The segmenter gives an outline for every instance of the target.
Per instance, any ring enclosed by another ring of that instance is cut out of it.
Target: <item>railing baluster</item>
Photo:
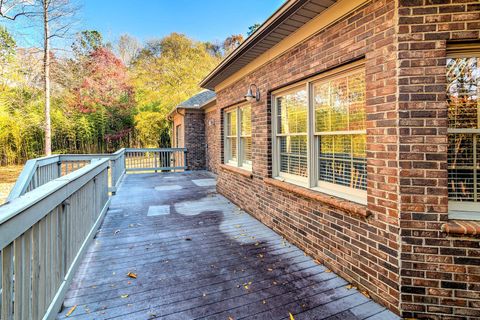
[[[12,243],[5,247],[2,251],[2,302],[1,319],[8,320],[13,319],[13,292],[14,288],[13,277],[13,267],[14,244]]]
[[[23,272],[23,287],[22,291],[23,295],[20,301],[22,301],[22,315],[24,319],[33,319],[31,311],[32,291],[32,249],[32,227],[24,233],[24,257],[23,261],[24,265]]]
[[[23,271],[24,261],[24,235],[22,235],[14,241],[14,304],[14,319],[23,319],[24,317],[22,314],[22,305],[20,302],[22,301],[24,285],[23,282],[24,269]]]

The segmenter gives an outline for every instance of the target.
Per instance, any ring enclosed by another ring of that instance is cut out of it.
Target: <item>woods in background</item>
[[[170,143],[169,134],[170,130],[167,115],[171,109],[200,90],[198,84],[219,62],[225,54],[232,50],[244,40],[240,35],[234,35],[221,44],[195,41],[181,34],[173,33],[161,39],[152,40],[142,44],[130,35],[124,35],[115,43],[105,43],[100,32],[89,30],[77,34],[68,53],[51,51],[49,56],[51,96],[52,149],[54,153],[92,153],[111,152],[122,147],[168,147]],[[45,148],[45,108],[44,73],[42,67],[42,51],[37,48],[20,48],[6,28],[0,26],[0,165],[22,163],[30,158],[43,156]]]

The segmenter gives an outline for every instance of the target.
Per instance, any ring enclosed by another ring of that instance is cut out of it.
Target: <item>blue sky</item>
[[[256,23],[263,23],[285,0],[134,0],[83,0],[80,25],[85,29],[94,29],[100,31],[107,41],[115,41],[122,33],[128,33],[143,41],[164,36],[172,32],[183,33],[196,40],[209,41],[223,41],[228,35],[241,33],[246,34],[248,27]]]

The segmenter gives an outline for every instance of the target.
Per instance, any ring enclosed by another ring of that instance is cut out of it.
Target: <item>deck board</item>
[[[212,174],[206,172],[127,175],[113,199],[104,221],[85,257],[65,298],[63,308],[58,315],[58,319],[67,319],[66,314],[71,307],[76,306],[69,319],[288,319],[290,312],[298,319],[354,319],[379,318],[400,319],[383,307],[368,299],[356,290],[347,288],[347,282],[314,261],[274,232],[215,192],[215,187],[211,185]],[[126,276],[130,272],[138,274],[136,280]],[[148,215],[150,206],[157,206],[149,212],[159,215]]]

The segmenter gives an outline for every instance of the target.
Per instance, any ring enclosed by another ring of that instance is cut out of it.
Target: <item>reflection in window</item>
[[[366,190],[366,156],[365,149],[366,145],[365,122],[365,80],[364,71],[353,73],[330,80],[323,80],[313,85],[313,100],[315,115],[315,129],[319,151],[318,162],[318,180],[322,181],[361,190]]]
[[[479,121],[479,112],[480,102],[478,98],[479,91],[480,67],[479,69],[480,58],[476,57],[463,57],[461,58],[451,58],[447,59],[447,90],[448,112],[449,131],[448,142],[448,180],[449,198],[451,201],[464,202],[478,202],[480,199],[478,192],[480,162],[478,158],[478,150],[480,146],[479,136],[480,132]]]
[[[233,162],[231,163],[237,162],[237,109],[226,113],[226,131],[227,133],[225,141],[225,158],[226,162]]]
[[[307,120],[308,114],[307,91],[303,89],[277,97],[276,101],[277,115],[277,137],[280,149],[279,158],[280,163],[279,168],[279,172],[302,177],[307,177]]]
[[[242,157],[242,166],[252,166],[252,138],[251,133],[252,135],[251,120],[251,106],[246,106],[241,108],[240,107],[241,121],[241,133],[240,137],[241,141]]]

